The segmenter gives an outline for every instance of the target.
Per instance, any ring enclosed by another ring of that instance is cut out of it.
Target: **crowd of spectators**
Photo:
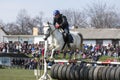
[[[67,58],[66,57],[67,52],[70,56],[69,58],[71,59],[74,52],[75,54],[75,51],[77,56],[78,55],[77,57],[84,59],[89,58],[93,60],[94,61],[100,60],[99,59],[99,57],[103,56],[103,55],[112,57],[117,58],[120,56],[120,46],[109,44],[105,46],[101,45],[97,45],[99,44],[95,45],[83,45],[83,49],[79,51],[77,48],[76,51],[71,50],[72,51],[63,51],[63,58]],[[22,53],[27,55],[32,54],[33,57],[39,57],[41,54],[44,55],[44,44],[29,44],[25,43],[15,42],[13,43],[0,43],[0,53]],[[25,65],[25,68],[33,69],[37,67],[35,66],[33,65],[36,65],[37,63],[35,60],[31,59],[28,61],[21,59],[17,60],[13,59],[12,62],[13,65]],[[58,51],[55,52],[55,57],[59,58],[58,57],[60,52]],[[38,54],[35,54],[36,53]]]
[[[89,57],[94,56],[102,55],[111,56],[117,57],[120,56],[120,46],[116,46],[111,44],[105,45],[107,46],[99,45],[94,45],[94,47],[91,43],[91,45],[85,45],[84,44],[83,49],[82,51],[78,51],[76,48],[76,51],[69,51],[69,52],[72,56],[72,53],[76,52],[81,54],[83,58],[85,58],[89,56]],[[8,53],[12,52],[15,53],[20,53],[29,54],[33,54],[33,56],[39,56],[32,53],[36,52],[40,54],[42,53],[43,56],[43,51],[42,51],[44,47],[44,44],[31,44],[16,42],[13,43],[0,43],[0,53],[5,53],[3,52]],[[64,59],[67,52],[66,51],[62,52],[64,53]],[[60,53],[58,52],[60,51],[56,52],[56,53]]]
[[[75,57],[73,56],[77,56],[74,58],[82,60],[86,60],[86,59],[90,61],[97,61],[101,58],[99,57],[105,56],[109,58],[105,59],[105,61],[119,62],[120,56],[120,46],[117,46],[116,44],[116,46],[112,44],[109,44],[104,46],[102,45],[83,45],[83,49],[79,51],[78,49],[74,50],[71,50],[63,51],[63,59],[66,59],[67,57],[67,53],[69,55],[69,59],[71,59]],[[54,57],[58,58],[59,54],[60,55],[59,51],[55,51]],[[48,64],[51,65],[51,64],[52,63]]]
[[[120,46],[109,44],[105,46],[106,45],[102,46],[104,45],[100,45],[96,44],[98,45],[94,45],[90,44],[92,45],[84,45],[82,50],[79,51],[77,48],[76,51],[70,50],[72,51],[65,51],[64,50],[63,55],[64,53],[63,58],[67,58],[66,57],[67,52],[70,56],[69,55],[70,60],[75,52],[78,58],[87,59],[85,58],[89,59],[88,58],[94,61],[98,61],[101,56],[107,56],[117,58],[120,56]],[[58,52],[57,55],[59,54]]]
[[[11,66],[14,67],[28,69],[37,69],[38,64],[39,64],[39,67],[41,70],[42,66],[42,60],[40,58],[39,63],[38,60],[34,58],[30,59],[26,59],[20,58],[21,59],[16,58],[18,59],[13,58],[11,61]]]
[[[97,45],[93,46],[94,45],[88,45],[90,46],[86,45],[84,46],[84,50],[83,55],[85,55],[89,57],[93,57],[94,58],[96,56],[100,56],[104,55],[112,57],[116,57],[115,58],[120,56],[120,46],[112,45],[113,44],[109,44],[105,46],[101,45]]]
[[[25,43],[16,42],[12,43],[0,43],[0,53],[19,53],[30,54],[34,51],[36,51],[42,49],[44,46],[44,44],[31,44]]]
[[[37,61],[33,58],[38,57],[41,55],[45,55],[43,54],[44,50],[44,44],[43,43],[41,44],[42,43],[38,44],[34,44],[22,43],[18,42],[15,42],[11,43],[0,43],[0,53],[9,53],[7,54],[11,53],[15,54],[14,53],[20,54],[31,55],[33,56],[28,59],[20,58],[13,58],[11,61],[11,62],[12,67],[18,67],[28,69],[36,69],[37,67]]]

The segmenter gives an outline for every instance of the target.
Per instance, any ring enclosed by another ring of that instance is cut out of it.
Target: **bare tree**
[[[0,21],[0,27],[5,27],[5,23],[1,20]]]
[[[40,35],[41,34],[43,33],[43,29],[42,24],[43,16],[42,12],[37,16],[32,18],[28,15],[26,10],[21,10],[18,14],[16,22],[11,23],[7,23],[4,28],[5,28],[6,31],[11,34],[16,35],[14,34],[25,35],[32,34],[33,30],[33,27],[38,27]]]
[[[34,23],[36,23],[36,27],[40,28],[39,29],[39,34],[43,34],[43,15],[44,17],[43,12],[40,12],[39,15],[34,18]]]
[[[4,28],[6,32],[7,30],[8,34],[14,35],[17,34],[21,34],[18,30],[19,27],[15,24],[17,23],[7,23]]]
[[[96,3],[98,4],[94,3],[93,2],[92,6],[88,6],[88,8],[86,10],[87,14],[89,18],[89,23],[91,27],[100,28],[112,28],[117,27],[115,26],[119,23],[119,19],[114,7],[115,6],[109,7],[111,6],[107,7],[109,6],[105,3],[104,4],[102,3]]]
[[[31,17],[28,15],[26,10],[21,10],[17,17],[16,23],[18,26],[17,32],[18,31],[22,34],[32,34],[32,30],[34,26],[31,26],[30,22],[31,24]]]
[[[67,10],[62,10],[62,12],[67,18],[70,25],[71,26],[73,26],[84,27],[84,28],[87,27],[86,18],[85,14],[83,13],[78,10],[75,10],[69,9]]]

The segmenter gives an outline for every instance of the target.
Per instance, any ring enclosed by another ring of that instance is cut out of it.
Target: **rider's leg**
[[[66,34],[66,38],[67,40],[66,41],[69,48],[70,48],[70,44],[68,43],[70,43],[69,38],[69,30],[70,29],[66,28],[64,30]]]
[[[64,30],[66,34],[65,36],[68,42],[69,40],[69,30],[70,29],[66,28]]]

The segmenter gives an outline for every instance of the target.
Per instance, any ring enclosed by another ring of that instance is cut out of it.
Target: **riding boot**
[[[63,34],[63,38],[65,42],[67,42],[66,33],[65,32],[61,33]]]
[[[69,42],[70,44],[69,39],[69,33],[63,32],[63,36],[64,40],[69,48],[70,48],[70,45]]]
[[[69,37],[69,33],[66,34],[67,44],[70,49],[70,44]]]

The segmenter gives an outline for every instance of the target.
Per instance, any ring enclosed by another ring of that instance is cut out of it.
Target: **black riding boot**
[[[69,33],[66,34],[67,44],[70,49],[70,44],[69,37]]]
[[[65,42],[69,42],[69,34],[64,32],[63,35]]]
[[[70,48],[70,46],[69,42],[70,44],[69,39],[69,33],[64,33],[66,32],[62,33],[63,35],[64,40],[68,47]]]

